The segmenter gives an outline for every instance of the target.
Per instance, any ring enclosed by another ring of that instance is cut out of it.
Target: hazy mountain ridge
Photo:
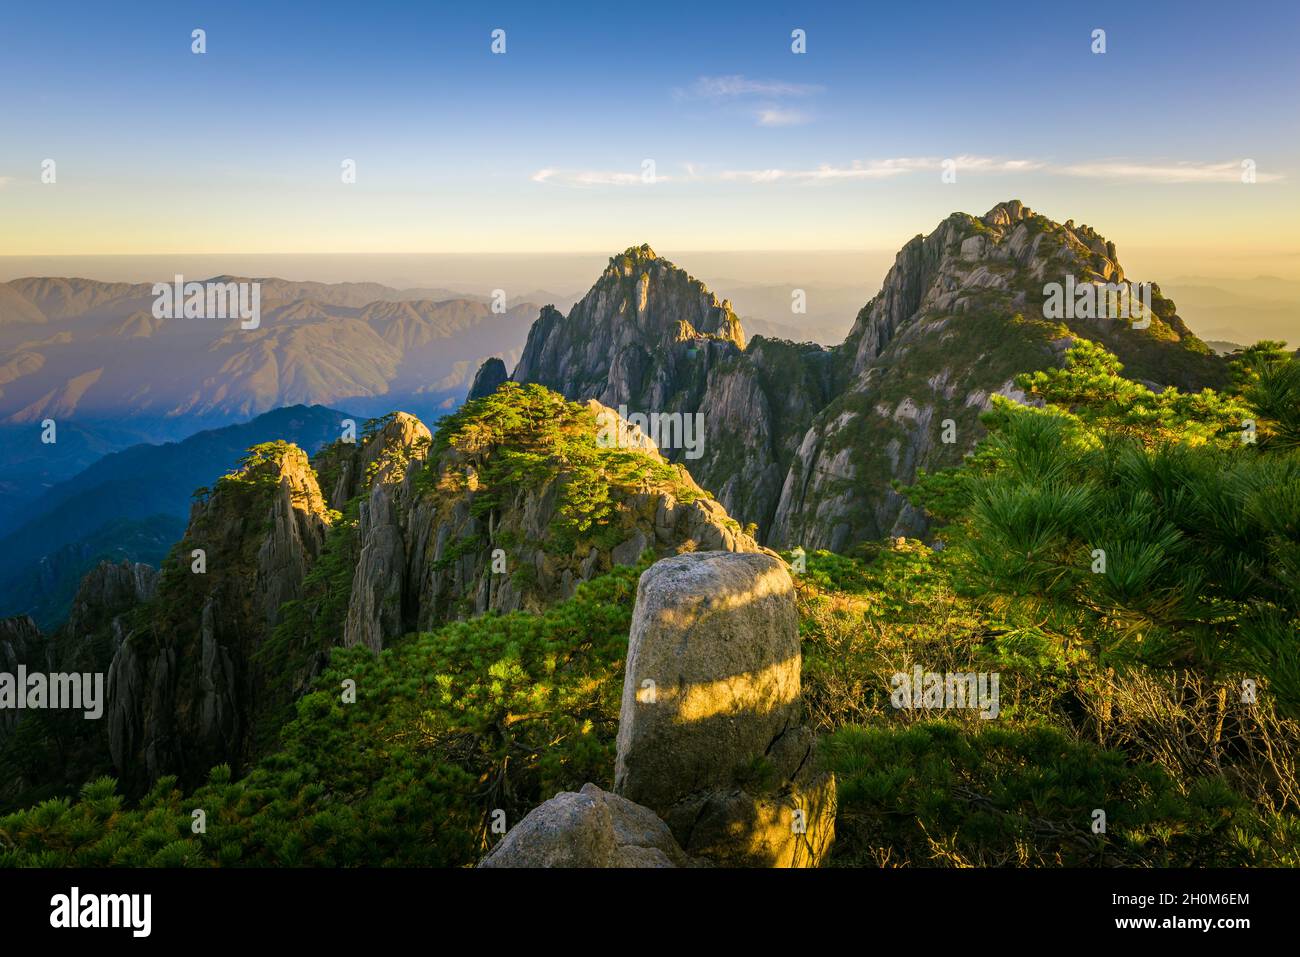
[[[30,277],[0,285],[0,423],[35,424],[48,417],[60,421],[133,420],[155,428],[156,438],[172,437],[179,421],[192,432],[293,404],[326,404],[346,401],[363,414],[376,414],[402,404],[428,415],[456,406],[480,360],[491,353],[517,354],[537,306],[515,301],[500,315],[485,298],[450,295],[439,289],[397,290],[374,283],[322,283],[261,279],[261,323],[257,329],[241,329],[238,320],[154,318],[152,284]],[[242,277],[220,276],[211,281],[246,281]]]

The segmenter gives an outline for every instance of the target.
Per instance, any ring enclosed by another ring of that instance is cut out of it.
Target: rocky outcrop
[[[1080,283],[1127,283],[1114,246],[1089,227],[1055,223],[1011,199],[979,218],[955,212],[927,236],[917,236],[902,248],[876,296],[862,309],[843,345],[830,349],[730,334],[730,319],[711,310],[717,299],[700,301],[701,287],[673,265],[635,248],[617,258],[567,317],[548,307],[535,323],[513,381],[543,383],[573,398],[587,398],[645,413],[702,413],[706,440],[701,454],[689,460],[681,449],[664,450],[671,460],[684,463],[736,520],[757,525],[760,540],[773,547],[844,548],[889,535],[925,533],[927,520],[893,486],[913,482],[919,470],[933,471],[959,462],[984,433],[979,418],[994,394],[1015,395],[1014,377],[1059,363],[1069,336],[1085,336],[1104,343],[1137,379],[1194,389],[1219,382],[1224,366],[1192,335],[1169,302],[1154,289],[1154,320],[1146,330],[1112,319],[1047,320],[1043,311],[1045,285],[1071,276]]]
[[[216,764],[229,763],[238,770],[254,753],[255,718],[268,701],[268,687],[277,665],[257,659],[257,653],[278,623],[282,604],[300,596],[307,572],[322,547],[330,518],[305,452],[287,443],[273,443],[253,448],[240,471],[219,481],[208,500],[196,503],[185,536],[166,564],[148,625],[130,633],[118,649],[108,670],[106,722],[111,757],[128,791],[138,791],[160,775],[174,772],[188,785],[197,782]]]
[[[103,561],[84,577],[71,607],[68,620],[62,630],[66,641],[79,641],[131,609],[152,599],[156,593],[159,580],[158,570],[149,565],[124,560],[116,563]]]
[[[651,811],[589,783],[578,792],[563,792],[533,810],[497,844],[478,866],[484,868],[641,868],[666,868],[690,866],[692,862],[682,850],[665,824]]]
[[[603,422],[625,440],[621,448],[646,459],[646,470],[662,469],[659,480],[642,475],[624,482],[608,473],[598,479],[607,489],[612,521],[598,534],[580,535],[558,547],[556,527],[562,521],[567,487],[579,479],[558,449],[542,449],[546,461],[534,480],[511,486],[504,497],[484,479],[496,458],[519,450],[491,444],[469,450],[446,446],[426,462],[420,458],[420,432],[407,422],[400,436],[383,430],[373,439],[391,449],[392,468],[372,467],[369,490],[363,502],[358,527],[361,550],[353,580],[344,642],[378,650],[410,630],[428,630],[448,621],[490,612],[535,611],[572,595],[579,584],[620,564],[635,564],[647,550],[662,555],[693,548],[733,551],[758,550],[758,544],[681,469],[671,467],[648,438],[636,432],[612,410],[593,402],[565,410],[571,428],[583,430],[592,449]]]
[[[548,305],[533,327],[513,377],[514,381],[542,383],[572,399],[594,398],[609,406],[624,404],[632,411],[673,411],[673,395],[683,383],[693,383],[694,407],[698,408],[705,379],[700,371],[739,355],[745,347],[744,332],[728,301],[722,301],[699,282],[643,244],[611,259],[601,278],[565,317]]]
[[[416,417],[399,412],[387,420],[360,450],[361,472],[369,482],[368,492],[360,503],[358,522],[359,553],[353,579],[343,640],[346,646],[365,645],[376,651],[383,649],[386,636],[389,640],[408,631],[417,617],[408,585],[408,521],[415,497],[413,477],[425,461],[431,440],[430,432]]]
[[[801,724],[800,687],[801,655],[792,581],[784,563],[770,553],[689,553],[661,560],[641,575],[631,629],[617,742],[614,796],[588,783],[580,793],[562,793],[533,811],[500,842],[479,866],[680,866],[685,863],[749,867],[816,867],[826,858],[833,840],[836,803],[834,776],[819,769],[812,731]]]
[[[28,615],[0,619],[0,673],[15,675],[20,664],[35,670],[49,670],[48,649],[36,624]],[[13,732],[26,712],[18,709],[0,709],[0,744]]]
[[[687,853],[722,864],[742,866],[817,866],[834,838],[834,777],[817,770],[812,732],[801,725],[800,682],[801,657],[793,582],[783,562],[767,554],[695,553],[662,560],[645,572],[639,583],[631,630],[618,737],[614,791],[659,813]]]
[[[105,691],[111,663],[129,632],[129,617],[155,594],[159,574],[151,566],[125,561],[115,563],[103,561],[84,576],[73,601],[69,620],[48,638],[40,636],[30,619],[0,620],[0,672],[12,672],[19,662],[32,671],[81,674],[93,683],[98,675]],[[86,769],[104,768],[109,751],[106,701],[105,711],[99,720],[87,720],[77,711],[46,711],[41,714],[35,738],[29,739],[28,746],[46,752],[38,767],[27,760],[18,768],[9,768],[13,778],[0,781],[0,797],[22,794],[32,788],[49,792],[75,788],[85,781]],[[0,744],[19,718],[32,713],[0,710]]]
[[[729,305],[688,274],[643,245],[612,259],[603,276],[566,317],[548,306],[535,323],[512,381],[541,383],[573,399],[592,399],[630,414],[702,415],[703,443],[691,450],[682,443],[664,443],[660,451],[669,461],[686,465],[694,477],[712,492],[734,520],[763,528],[770,524],[788,465],[815,412],[831,397],[835,370],[828,351],[811,344],[800,345],[759,337],[747,344],[741,324]]]
[[[767,539],[777,544],[841,550],[864,540],[926,533],[927,521],[892,485],[911,483],[921,469],[930,472],[959,463],[983,434],[979,416],[990,408],[994,393],[1025,400],[1013,385],[1017,375],[1059,364],[1072,335],[1101,340],[1127,363],[1157,371],[1169,385],[1206,385],[1217,373],[1217,363],[1172,312],[1172,305],[1156,294],[1156,309],[1168,315],[1143,332],[1115,319],[1047,319],[1044,313],[1044,289],[1052,282],[1125,283],[1114,246],[1088,227],[1054,223],[1014,200],[995,207],[981,219],[954,213],[929,235],[913,239],[900,252],[879,293],[861,312],[840,352],[850,366],[849,386],[815,416],[785,479]],[[1151,352],[1163,357],[1153,365],[1142,358]]]
[[[485,360],[480,366],[474,378],[467,396],[467,400],[472,400],[492,394],[509,378],[508,371],[503,360],[497,357],[492,357]]]

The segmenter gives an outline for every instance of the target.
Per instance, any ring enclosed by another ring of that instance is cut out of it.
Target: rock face
[[[487,359],[482,363],[475,376],[466,399],[471,400],[484,397],[493,393],[509,378],[508,371],[503,361],[497,357],[492,357]]]
[[[642,245],[613,258],[599,280],[566,317],[548,306],[531,329],[525,350],[511,378],[517,383],[539,383],[577,400],[593,399],[631,414],[703,415],[705,438],[702,450],[666,445],[659,450],[670,461],[687,465],[693,477],[715,494],[732,519],[765,528],[770,522],[788,465],[814,412],[830,398],[834,367],[822,347],[757,338],[747,346],[743,328],[730,306],[685,272]]]
[[[583,868],[665,868],[691,866],[691,861],[676,842],[666,825],[652,811],[588,783],[578,792],[562,792],[533,810],[477,865],[484,868],[534,868],[538,867]]]
[[[126,611],[153,598],[157,591],[159,576],[158,570],[148,565],[124,560],[118,563],[102,562],[84,577],[71,607],[68,621],[62,630],[65,642],[80,642]],[[119,630],[116,635],[115,646],[120,644],[122,636]]]
[[[150,624],[123,640],[108,669],[106,719],[111,757],[127,791],[137,791],[162,774],[177,773],[185,785],[194,785],[214,765],[227,762],[237,769],[254,753],[253,737],[256,714],[265,705],[270,673],[254,656],[279,622],[281,604],[300,596],[308,569],[320,551],[330,519],[306,453],[285,442],[255,447],[241,472],[220,481],[208,499],[195,505],[186,535],[173,552],[158,587],[158,598]],[[204,571],[194,571],[194,550],[203,550]]]
[[[479,866],[549,867],[679,866],[683,863],[746,867],[816,867],[826,858],[833,840],[836,803],[834,777],[817,769],[813,732],[800,724],[800,650],[793,584],[784,562],[769,553],[688,553],[658,561],[641,576],[632,623],[617,743],[614,796],[588,784],[578,793],[562,793],[533,811],[495,847]]]
[[[698,548],[753,552],[760,547],[680,468],[668,464],[651,441],[600,404],[578,405],[534,386],[545,404],[544,421],[560,433],[539,441],[537,428],[526,422],[510,440],[478,441],[489,423],[472,420],[468,445],[446,441],[434,454],[431,432],[415,417],[399,411],[369,423],[358,442],[335,442],[310,463],[300,449],[282,441],[253,447],[238,472],[224,478],[193,508],[188,528],[159,574],[143,566],[105,563],[86,577],[58,643],[61,659],[106,674],[105,714],[92,736],[70,731],[88,766],[101,766],[106,752],[126,793],[138,794],[161,775],[176,774],[187,788],[201,781],[214,764],[229,763],[237,774],[263,751],[284,709],[323,667],[333,646],[365,646],[377,652],[405,633],[486,612],[537,609],[572,595],[579,584],[620,564],[635,564],[646,551],[661,555]],[[565,545],[555,544],[571,481],[597,493],[599,521],[564,527]],[[10,622],[1,651],[29,659],[45,653],[50,644]],[[496,456],[525,455],[533,466],[527,478],[489,484]],[[620,448],[605,450],[596,442],[601,415],[614,424]],[[329,532],[329,562],[320,562]]]
[[[103,561],[84,576],[73,602],[69,620],[48,638],[40,635],[30,619],[0,620],[0,671],[12,672],[19,662],[32,671],[87,674],[104,676],[102,688],[106,691],[106,676],[127,635],[127,615],[155,595],[159,573],[149,566],[125,561],[114,563]],[[84,780],[84,768],[103,768],[108,751],[107,702],[101,702],[106,708],[101,720],[84,720],[78,712],[43,712],[39,720],[39,738],[44,742],[46,755],[41,769],[24,768],[7,781],[0,774],[0,798],[18,795],[32,787],[63,790],[78,787]],[[0,710],[0,744],[19,719],[32,713]]]
[[[614,791],[659,813],[687,853],[722,864],[742,866],[817,866],[833,840],[834,777],[816,772],[812,733],[800,725],[800,650],[793,584],[783,562],[767,554],[694,553],[666,559],[653,565],[640,579],[631,631],[618,737]]]
[[[376,651],[383,649],[385,639],[406,633],[412,617],[407,587],[408,519],[415,496],[412,482],[406,480],[423,464],[431,441],[430,431],[415,417],[398,412],[362,448],[363,475],[369,478],[369,493],[360,504],[358,538],[360,547],[349,604],[343,643],[349,647],[362,644]]]
[[[595,398],[607,405],[644,413],[703,414],[705,441],[702,454],[688,461],[682,449],[664,449],[671,461],[684,462],[734,519],[759,526],[759,540],[773,547],[845,549],[861,541],[899,534],[924,534],[927,522],[891,485],[957,463],[984,433],[979,421],[993,394],[1015,395],[1014,376],[1059,364],[1072,335],[1101,341],[1124,362],[1129,374],[1157,384],[1196,389],[1222,381],[1225,366],[1187,328],[1171,303],[1154,290],[1152,323],[1144,331],[1116,319],[1044,319],[1045,285],[1072,276],[1078,284],[1127,282],[1114,246],[1089,227],[1054,223],[1014,200],[996,206],[981,218],[955,212],[928,235],[915,237],[900,251],[879,292],[861,311],[845,343],[832,349],[758,337],[747,343],[729,309],[681,270],[639,247],[613,259],[601,278],[567,316],[546,308],[535,323],[512,380],[545,384],[574,399]],[[955,433],[951,442],[941,438],[949,421]]]
[[[600,279],[565,317],[552,307],[545,307],[531,331],[513,378],[518,382],[538,382],[574,399],[594,398],[611,407],[625,402],[632,411],[667,410],[670,397],[682,381],[695,380],[704,385],[698,370],[740,355],[745,345],[743,330],[728,301],[721,301],[701,283],[642,245],[611,259]]]
[[[681,470],[672,469],[647,437],[636,435],[614,411],[590,401],[585,410],[570,410],[571,426],[597,434],[602,414],[628,439],[625,449],[671,474],[671,482],[638,479],[632,485],[604,476],[616,522],[603,539],[580,539],[568,548],[556,548],[554,526],[564,506],[563,489],[572,476],[558,453],[535,481],[513,486],[502,501],[481,480],[503,448],[492,444],[469,451],[442,448],[426,461],[429,433],[414,418],[400,415],[379,431],[357,453],[369,466],[333,463],[321,474],[366,476],[358,523],[359,545],[343,643],[381,649],[401,635],[491,611],[537,610],[573,594],[579,584],[620,564],[635,564],[646,550],[668,555],[687,547],[733,551],[758,550],[757,543]],[[358,489],[339,478],[332,500],[336,507]],[[479,499],[491,499],[493,507],[482,509]]]
[[[0,619],[0,673],[16,674],[19,664],[35,670],[48,670],[47,649],[35,623],[29,616]],[[20,710],[0,709],[0,744],[10,735],[26,712]]]

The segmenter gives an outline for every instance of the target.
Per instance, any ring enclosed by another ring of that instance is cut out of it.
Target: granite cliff
[[[760,540],[774,547],[847,549],[884,535],[925,534],[927,521],[893,487],[911,482],[918,472],[956,464],[983,434],[979,419],[994,394],[1015,395],[1014,377],[1059,363],[1074,336],[1100,340],[1124,362],[1131,376],[1156,385],[1194,389],[1222,382],[1225,367],[1179,318],[1173,304],[1152,284],[1146,324],[1094,313],[1047,319],[1044,307],[1049,283],[1129,290],[1115,247],[1089,226],[1054,222],[1014,200],[999,204],[981,218],[955,212],[928,235],[915,237],[901,249],[878,294],[861,310],[846,341],[833,349],[758,336],[748,341],[727,303],[645,245],[614,257],[598,281],[566,317],[548,306],[534,324],[512,381],[545,385],[573,399],[593,398],[632,413],[702,415],[707,438],[698,457],[688,461],[685,448],[665,449],[740,522],[756,525]]]

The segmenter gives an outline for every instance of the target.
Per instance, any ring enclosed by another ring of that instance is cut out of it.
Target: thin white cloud
[[[702,76],[688,89],[675,91],[678,96],[708,99],[730,99],[747,96],[780,97],[807,96],[822,92],[824,88],[814,84],[804,84],[773,80],[754,80],[741,75]]]
[[[13,178],[8,176],[0,176],[0,188],[4,188],[8,184],[13,181]]]
[[[1117,160],[1069,164],[1055,170],[1066,176],[1156,183],[1242,183],[1243,161],[1232,161],[1220,163],[1201,163],[1180,161],[1159,163]],[[1255,171],[1256,182],[1275,182],[1283,178],[1280,174]]]
[[[758,183],[769,183],[782,181],[809,182],[844,180],[870,180],[890,178],[923,171],[939,171],[943,169],[944,159],[930,157],[914,158],[905,157],[864,162],[856,161],[849,166],[822,165],[813,169],[784,169],[732,170],[723,172],[720,177],[725,180]],[[988,157],[960,156],[952,158],[959,173],[972,171],[988,173],[1021,172],[1042,168],[1043,164],[1035,160],[1021,159],[1012,160]]]
[[[1057,164],[1035,159],[961,155],[954,157],[902,157],[853,162],[848,165],[823,164],[813,168],[770,168],[736,169],[706,172],[694,163],[684,163],[684,177],[657,176],[655,181],[714,181],[759,184],[787,183],[806,184],[846,181],[880,180],[922,173],[939,174],[950,161],[958,174],[999,175],[1038,172],[1050,175],[1138,182],[1191,184],[1200,183],[1240,183],[1243,170],[1241,161],[1206,163],[1176,161],[1159,163],[1117,160],[1066,164]],[[648,185],[640,173],[591,170],[583,171],[546,168],[532,174],[532,180],[539,183],[560,183],[573,186]],[[1256,171],[1256,182],[1276,182],[1285,179],[1281,174]],[[784,117],[768,125],[778,125],[789,118]]]
[[[757,121],[760,126],[777,127],[800,125],[810,122],[810,117],[799,111],[774,108],[760,110],[756,115]]]
[[[635,186],[652,185],[659,182],[670,181],[674,177],[658,174],[648,179],[640,172],[611,171],[601,170],[567,170],[552,168],[544,168],[532,174],[530,178],[535,183],[557,183],[562,185],[580,187],[617,186]]]

